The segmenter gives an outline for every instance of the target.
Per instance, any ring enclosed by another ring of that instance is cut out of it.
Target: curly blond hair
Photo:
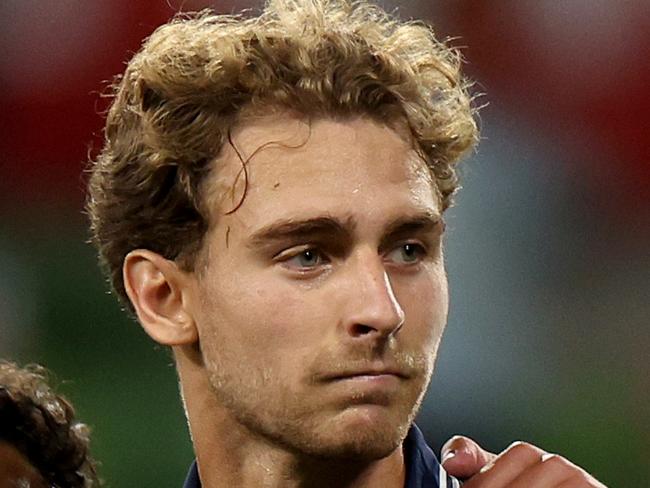
[[[105,126],[105,147],[92,165],[87,206],[94,241],[115,290],[128,306],[121,271],[124,256],[135,248],[146,248],[177,261],[182,268],[191,271],[208,224],[208,211],[203,205],[202,184],[230,134],[230,130],[251,110],[272,107],[291,110],[312,117],[368,116],[384,123],[404,119],[413,136],[414,144],[432,171],[443,210],[447,208],[458,185],[455,164],[477,140],[477,128],[467,83],[460,72],[460,54],[436,39],[431,28],[420,22],[402,22],[364,1],[332,0],[269,0],[258,17],[214,15],[208,12],[179,15],[153,33],[129,62],[125,72],[113,86],[113,100]]]

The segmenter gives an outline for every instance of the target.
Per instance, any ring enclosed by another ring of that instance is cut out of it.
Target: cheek
[[[308,330],[315,317],[309,315],[308,305],[309,299],[296,293],[295,287],[285,286],[277,280],[273,281],[264,278],[264,272],[255,279],[246,280],[242,275],[225,283],[215,280],[209,287],[211,296],[203,308],[203,328],[210,331],[223,342],[227,342],[242,355],[257,357],[264,356],[269,360],[286,357],[285,349],[295,356],[302,349],[313,343],[313,338],[309,338]]]
[[[404,279],[399,285],[399,289],[395,291],[397,298],[405,313],[406,322],[411,328],[418,339],[427,343],[438,342],[443,332],[447,320],[448,304],[448,290],[446,276],[442,267],[436,268],[427,273],[423,273],[415,279]]]

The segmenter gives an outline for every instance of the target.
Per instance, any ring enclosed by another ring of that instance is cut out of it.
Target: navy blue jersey
[[[460,488],[460,482],[446,473],[438,461],[431,448],[427,445],[421,432],[417,426],[413,425],[409,431],[403,445],[406,468],[406,477],[405,488]],[[196,461],[192,465],[185,481],[184,488],[201,488]]]

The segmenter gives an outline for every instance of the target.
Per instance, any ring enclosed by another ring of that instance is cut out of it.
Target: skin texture
[[[316,456],[378,458],[389,454],[400,444],[431,374],[434,355],[446,320],[447,289],[440,249],[440,228],[388,237],[389,226],[399,219],[414,219],[424,214],[440,219],[429,178],[423,178],[423,164],[400,137],[391,130],[363,119],[348,122],[318,121],[313,124],[313,134],[301,149],[269,148],[258,154],[249,166],[251,184],[243,204],[236,213],[222,217],[207,240],[209,259],[197,286],[196,319],[214,393],[243,426],[273,442]],[[293,139],[307,136],[302,122],[274,128],[275,121],[242,131],[236,141],[249,154],[260,141]],[[327,217],[344,228],[258,239],[254,236],[269,226],[305,221]],[[328,376],[373,369],[394,369],[408,378],[390,377],[386,388],[372,388],[367,381],[329,381]],[[427,256],[404,257],[404,244],[423,247],[425,239],[433,251]],[[232,186],[228,172],[217,185]],[[223,248],[229,228],[229,246]]]
[[[339,486],[376,486],[379,478],[385,486],[402,486],[404,477],[401,444],[416,413],[432,373],[434,361],[447,318],[448,294],[441,245],[443,226],[429,173],[404,134],[364,118],[336,121],[328,119],[309,121],[284,114],[250,121],[234,133],[233,141],[244,160],[266,142],[273,142],[255,155],[248,165],[249,185],[243,204],[231,214],[242,196],[241,162],[232,148],[227,148],[217,161],[207,200],[213,217],[197,273],[185,274],[149,251],[132,252],[125,262],[125,282],[145,329],[158,341],[173,344],[202,481],[207,486],[330,486],[333,471]]]
[[[204,191],[211,220],[195,273],[183,272],[175,263],[147,250],[134,250],[126,257],[123,272],[126,289],[144,329],[154,340],[173,347],[202,484],[207,488],[220,486],[307,487],[403,487],[404,467],[401,445],[429,382],[447,317],[448,294],[441,242],[444,227],[430,174],[413,149],[408,133],[398,126],[390,128],[365,118],[307,120],[285,112],[252,119],[233,131],[233,143],[217,159]],[[456,437],[446,444],[442,462],[449,473],[467,480],[467,488],[603,487],[600,483],[564,459],[526,444],[511,447],[499,455],[488,453],[467,438]],[[246,161],[247,184],[242,171],[242,161]]]
[[[461,479],[468,479],[463,488],[607,488],[588,473],[561,456],[549,453],[533,445],[523,442],[515,442],[498,455],[485,451],[471,439],[463,436],[454,436],[443,446],[441,454],[443,466],[447,472]]]

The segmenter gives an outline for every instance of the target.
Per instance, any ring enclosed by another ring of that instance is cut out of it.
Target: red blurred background
[[[648,93],[650,85],[650,3],[641,0],[621,2],[593,1],[556,2],[466,0],[441,2],[435,7],[427,7],[427,2],[413,2],[400,10],[419,17],[425,16],[434,21],[440,11],[445,21],[440,34],[459,38],[453,43],[465,47],[469,73],[480,82],[479,89],[488,93],[487,100],[506,103],[550,133],[586,146],[598,156],[570,170],[586,180],[605,211],[630,212],[649,202],[650,192],[650,97]],[[0,146],[5,164],[1,198],[6,202],[58,202],[64,198],[78,204],[84,196],[78,175],[90,152],[100,147],[102,120],[98,115],[107,105],[101,98],[102,84],[121,71],[130,54],[139,48],[140,41],[182,6],[185,10],[204,7],[208,2],[135,2],[127,0],[91,2],[8,2],[3,6],[2,89],[0,100],[4,120]],[[257,5],[255,2],[216,2],[219,10],[227,12]]]

